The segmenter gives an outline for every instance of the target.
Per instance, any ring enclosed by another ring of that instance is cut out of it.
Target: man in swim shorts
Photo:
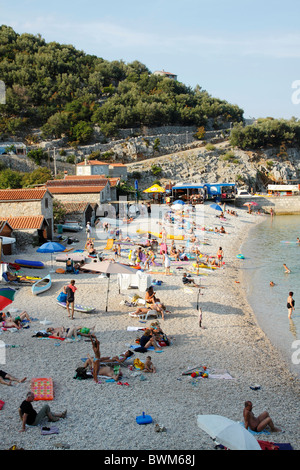
[[[273,422],[269,415],[266,411],[261,414],[257,417],[255,417],[252,411],[253,406],[251,401],[246,401],[243,413],[245,428],[248,429],[248,428],[255,432],[260,432],[264,430],[268,425],[272,432],[280,432],[281,430],[274,426]]]

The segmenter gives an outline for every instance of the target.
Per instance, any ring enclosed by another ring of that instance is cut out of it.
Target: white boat
[[[41,279],[40,279],[32,285],[32,291],[33,295],[37,295],[46,291],[50,289],[52,284],[52,282],[50,274],[48,274],[48,275]]]

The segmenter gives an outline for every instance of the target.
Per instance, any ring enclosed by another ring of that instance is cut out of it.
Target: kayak
[[[37,280],[32,286],[32,291],[33,295],[37,295],[42,293],[50,289],[52,284],[51,277],[49,273],[48,275],[41,279]]]
[[[32,268],[39,269],[44,268],[44,264],[42,262],[29,260],[17,259],[16,258],[15,263],[18,265],[22,267]]]

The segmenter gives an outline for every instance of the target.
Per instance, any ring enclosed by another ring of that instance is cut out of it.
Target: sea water
[[[241,247],[241,252],[246,258],[240,261],[247,297],[256,317],[258,324],[268,337],[281,353],[285,359],[290,370],[300,376],[300,244],[295,243],[300,234],[300,216],[276,216],[268,218],[250,230],[248,238]],[[288,317],[287,298],[290,291],[294,292],[295,307],[290,321]],[[291,272],[286,275],[283,264],[287,265]],[[274,282],[275,286],[270,287],[270,281]]]

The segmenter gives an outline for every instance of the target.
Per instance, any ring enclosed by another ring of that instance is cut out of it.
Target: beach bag
[[[75,379],[83,380],[87,379],[92,378],[92,375],[87,374],[86,368],[84,367],[78,367],[76,370],[76,374],[74,378]]]
[[[57,300],[60,302],[66,302],[67,298],[67,294],[66,294],[63,292],[62,292],[58,295]]]

